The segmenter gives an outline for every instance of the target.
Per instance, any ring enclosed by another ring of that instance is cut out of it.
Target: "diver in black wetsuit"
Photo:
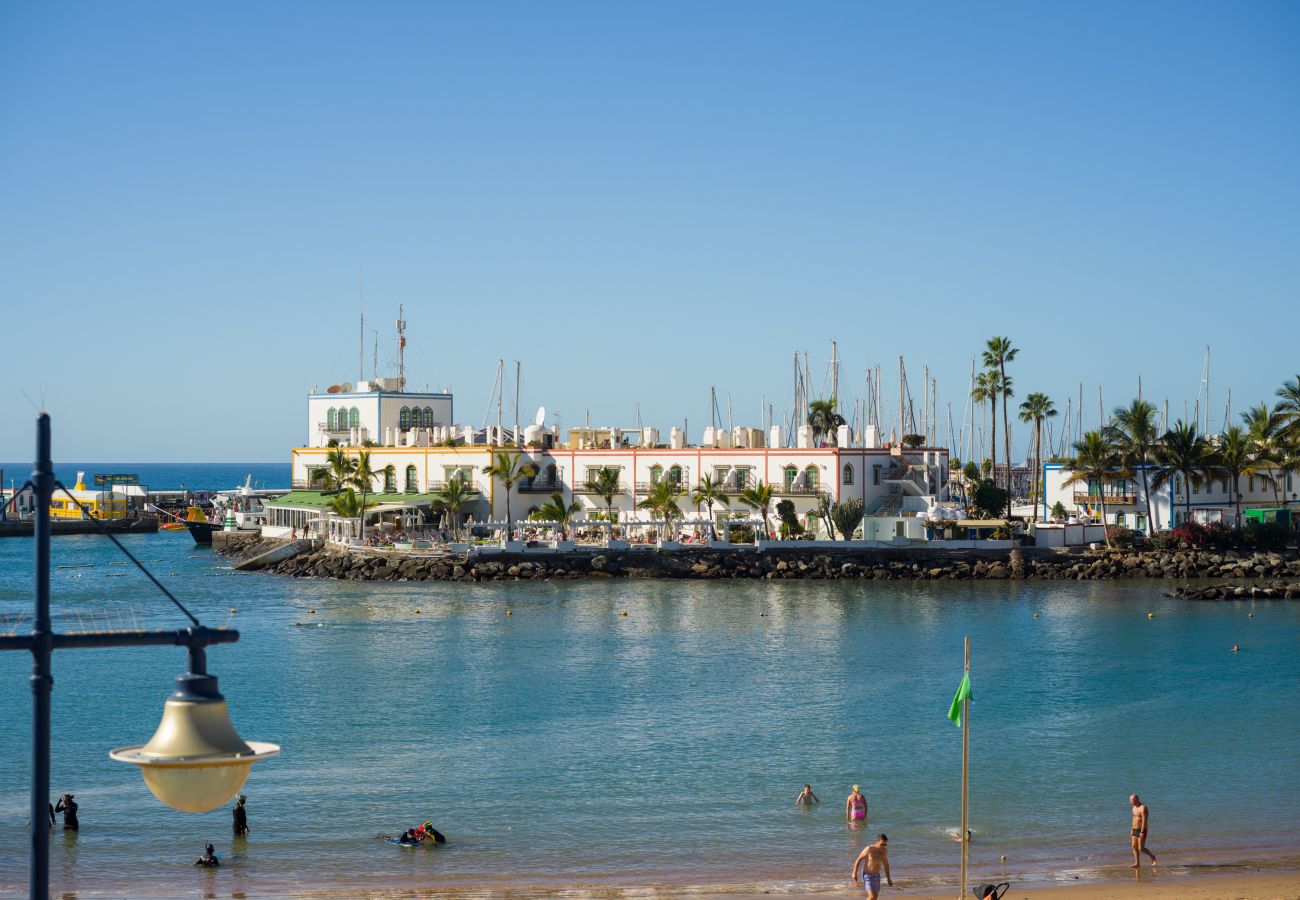
[[[79,831],[79,821],[77,815],[78,804],[74,801],[72,793],[65,793],[58,801],[54,809],[55,812],[63,812],[64,816],[64,831]]]
[[[233,832],[235,836],[240,836],[247,835],[249,831],[247,823],[247,816],[245,806],[246,796],[242,794],[238,794],[236,806],[232,809],[233,825]]]
[[[199,859],[195,861],[194,865],[204,867],[218,867],[220,864],[214,853],[214,848],[212,843],[206,844],[204,853]]]

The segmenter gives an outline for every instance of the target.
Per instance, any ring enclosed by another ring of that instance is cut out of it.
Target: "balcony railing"
[[[573,487],[573,493],[580,495],[598,495],[601,493],[595,484],[578,484]],[[625,495],[628,491],[627,486],[623,483],[619,483],[614,490],[614,495]]]
[[[793,496],[817,496],[826,492],[820,484],[792,484],[788,485],[781,483],[774,485],[776,495]]]
[[[567,487],[561,480],[535,480],[531,482],[523,481],[517,483],[516,488],[521,494],[548,494],[561,492]]]
[[[656,482],[636,482],[636,492],[639,494],[647,494],[654,490]],[[689,486],[682,482],[672,482],[677,490],[682,493],[686,493],[690,490]],[[663,481],[669,481],[667,478]]]
[[[427,483],[427,488],[428,492],[439,492],[445,490],[451,482],[444,480],[432,480]],[[461,479],[457,479],[466,493],[475,494],[479,493],[480,489],[474,481]]]
[[[1095,493],[1075,491],[1074,496],[1074,504],[1099,505],[1104,497],[1106,504],[1125,505],[1131,505],[1137,502],[1136,494],[1127,492],[1119,493],[1112,493],[1108,492],[1103,495]]]

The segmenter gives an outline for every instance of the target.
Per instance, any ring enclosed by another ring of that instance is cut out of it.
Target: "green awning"
[[[303,491],[294,491],[264,502],[267,507],[317,510],[330,508],[337,492],[326,493]],[[366,495],[367,508],[383,504],[396,504],[429,505],[438,495],[433,493],[370,493]]]

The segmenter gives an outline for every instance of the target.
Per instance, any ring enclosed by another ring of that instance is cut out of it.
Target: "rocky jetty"
[[[1226,582],[1209,585],[1184,585],[1171,592],[1169,596],[1195,600],[1288,599],[1300,599],[1300,582],[1275,580],[1256,584],[1245,584]]]
[[[1300,575],[1300,561],[1294,553],[1250,553],[1198,551],[1088,551],[1075,553],[1033,548],[985,551],[923,548],[873,549],[782,546],[763,551],[697,548],[661,551],[588,549],[564,553],[493,553],[480,556],[407,551],[316,549],[266,566],[262,571],[289,576],[376,581],[503,581],[578,578],[598,578],[900,580],[1095,580],[1137,578],[1188,579],[1277,579]],[[246,560],[278,543],[251,538],[225,543],[219,551]]]

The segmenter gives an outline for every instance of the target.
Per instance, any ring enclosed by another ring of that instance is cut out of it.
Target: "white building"
[[[453,422],[452,394],[448,393],[417,393],[404,391],[398,378],[381,378],[358,382],[354,389],[350,384],[331,386],[326,393],[311,392],[308,399],[308,446],[327,447],[332,439],[343,445],[362,445],[368,441],[383,445],[406,446],[419,442],[427,446],[436,430],[448,428]]]

